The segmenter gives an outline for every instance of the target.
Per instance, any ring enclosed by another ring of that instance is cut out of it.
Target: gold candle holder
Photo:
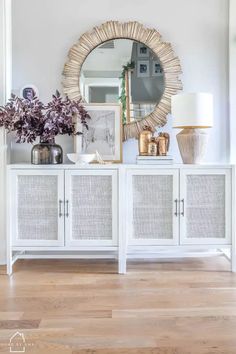
[[[148,155],[151,156],[157,156],[158,152],[158,143],[157,145],[156,140],[153,136],[148,144]]]
[[[145,126],[143,131],[140,133],[139,138],[139,155],[142,156],[147,156],[148,154],[148,145],[153,135],[153,131],[151,127],[147,126]]]
[[[157,155],[160,156],[166,156],[168,152],[169,148],[169,146],[170,138],[168,133],[159,133],[155,140],[156,140],[157,145],[158,147],[158,151]]]

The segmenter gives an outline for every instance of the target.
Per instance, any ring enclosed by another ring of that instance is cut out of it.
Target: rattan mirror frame
[[[94,27],[92,30],[85,33],[79,38],[78,42],[73,45],[69,51],[67,61],[64,67],[62,84],[64,89],[64,93],[71,99],[82,99],[79,81],[81,68],[86,58],[94,48],[109,40],[120,38],[131,39],[142,43],[149,47],[158,57],[161,63],[163,69],[165,85],[164,92],[160,101],[155,107],[154,111],[147,116],[139,120],[125,124],[123,131],[123,139],[126,140],[130,138],[137,138],[146,124],[154,128],[164,126],[167,121],[167,116],[171,109],[171,96],[178,93],[182,88],[182,83],[179,76],[182,72],[179,58],[175,56],[175,54],[170,43],[163,42],[160,34],[157,30],[144,27],[143,25],[136,21],[123,23],[116,21],[108,21],[100,26]]]

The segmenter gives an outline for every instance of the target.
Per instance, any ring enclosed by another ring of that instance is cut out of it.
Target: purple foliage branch
[[[5,106],[0,106],[0,127],[4,127],[9,132],[16,132],[16,142],[21,143],[33,143],[39,136],[41,142],[52,142],[57,135],[77,135],[83,133],[76,130],[76,122],[79,118],[82,124],[88,129],[87,120],[91,118],[80,102],[71,100],[67,97],[63,98],[57,90],[49,103],[45,105],[36,97],[31,100],[20,98],[13,94]]]

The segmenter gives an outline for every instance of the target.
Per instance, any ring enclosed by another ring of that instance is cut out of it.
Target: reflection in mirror
[[[155,106],[159,103],[164,91],[164,77],[162,68],[158,57],[147,47],[141,43],[127,39],[115,39],[104,43],[92,51],[85,60],[82,67],[80,79],[80,88],[82,95],[86,102],[91,103],[121,103],[123,123],[128,123],[144,117],[154,111]]]

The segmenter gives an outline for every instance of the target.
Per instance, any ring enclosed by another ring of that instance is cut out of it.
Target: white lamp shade
[[[213,95],[209,93],[185,93],[172,96],[172,105],[173,127],[176,128],[209,128],[213,126]]]

